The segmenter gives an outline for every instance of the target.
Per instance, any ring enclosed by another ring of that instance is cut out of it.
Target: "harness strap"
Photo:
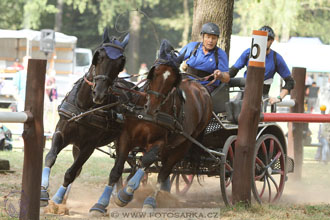
[[[68,122],[72,121],[89,126],[91,125],[97,128],[104,129],[111,131],[111,125],[114,121],[116,118],[116,112],[111,110],[109,111],[97,114],[85,114],[84,110],[83,110],[72,104],[66,101],[63,101],[61,105],[59,106],[58,111],[59,115],[64,116],[64,117],[69,119]],[[113,106],[118,104],[120,103],[113,103]],[[109,104],[108,106],[105,107],[109,107]]]
[[[192,67],[188,66],[187,72],[191,74],[195,75],[199,77],[205,77],[210,75],[211,73],[201,70],[196,69]],[[212,81],[214,78],[215,77],[211,77],[206,81]]]

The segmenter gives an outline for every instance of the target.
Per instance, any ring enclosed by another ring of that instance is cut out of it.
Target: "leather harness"
[[[104,129],[110,131],[112,126],[112,130],[113,128],[113,122],[114,124],[116,118],[116,114],[115,111],[111,110],[109,111],[100,111],[94,112],[83,117],[76,121],[74,122],[88,126],[93,126],[100,129]],[[65,118],[70,119],[70,118],[80,114],[88,110],[89,109],[82,109],[77,106],[73,100],[75,100],[77,95],[77,92],[81,86],[82,80],[80,79],[75,85],[71,92],[67,94],[63,101],[62,102],[58,107],[58,111],[59,115],[64,117]],[[68,100],[71,95],[74,99]]]

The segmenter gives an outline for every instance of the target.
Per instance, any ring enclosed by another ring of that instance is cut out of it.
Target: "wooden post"
[[[248,70],[247,75],[242,108],[238,122],[239,123],[237,140],[235,147],[235,152],[234,169],[232,190],[233,198],[233,203],[242,202],[249,204],[251,203],[251,190],[253,162],[253,158],[255,150],[256,138],[260,116],[263,84],[265,68],[263,67],[248,66]]]
[[[24,141],[24,162],[22,180],[22,187],[20,209],[20,219],[29,219],[38,220],[40,213],[40,190],[44,141],[43,114],[44,92],[45,86],[46,60],[30,59],[28,64],[26,89],[25,112],[32,114],[33,118],[32,120],[28,120],[24,125],[23,137]]]
[[[302,175],[303,153],[303,146],[302,141],[303,137],[302,133],[303,129],[303,123],[292,123],[289,125],[288,138],[288,151],[290,157],[293,151],[293,156],[295,163],[295,170],[293,175],[293,179],[300,180]],[[290,109],[290,113],[304,113],[304,104],[305,88],[305,84],[306,68],[294,67],[292,70],[292,75],[295,82],[295,86],[291,93],[291,99],[295,100],[296,105]]]

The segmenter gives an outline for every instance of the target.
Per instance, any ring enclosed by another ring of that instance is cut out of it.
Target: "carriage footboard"
[[[287,161],[286,159],[287,167],[287,173],[293,173],[294,171],[294,160],[291,158],[287,156]]]

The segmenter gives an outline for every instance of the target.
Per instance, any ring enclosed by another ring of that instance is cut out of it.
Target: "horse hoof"
[[[115,198],[115,201],[116,205],[121,206],[119,207],[123,207],[125,206],[133,199],[133,195],[131,195],[127,194],[124,190],[120,190]]]
[[[40,200],[43,201],[48,201],[49,199],[49,195],[47,191],[48,190],[41,190],[40,196]]]
[[[48,206],[49,202],[48,204],[48,200],[40,200],[40,207],[44,207]]]
[[[156,201],[154,197],[147,197],[144,201],[143,207],[143,211],[151,211],[156,208]]]
[[[102,204],[96,203],[89,211],[89,213],[93,216],[97,216],[100,215],[98,214],[105,215],[107,211],[106,206],[105,208]]]

